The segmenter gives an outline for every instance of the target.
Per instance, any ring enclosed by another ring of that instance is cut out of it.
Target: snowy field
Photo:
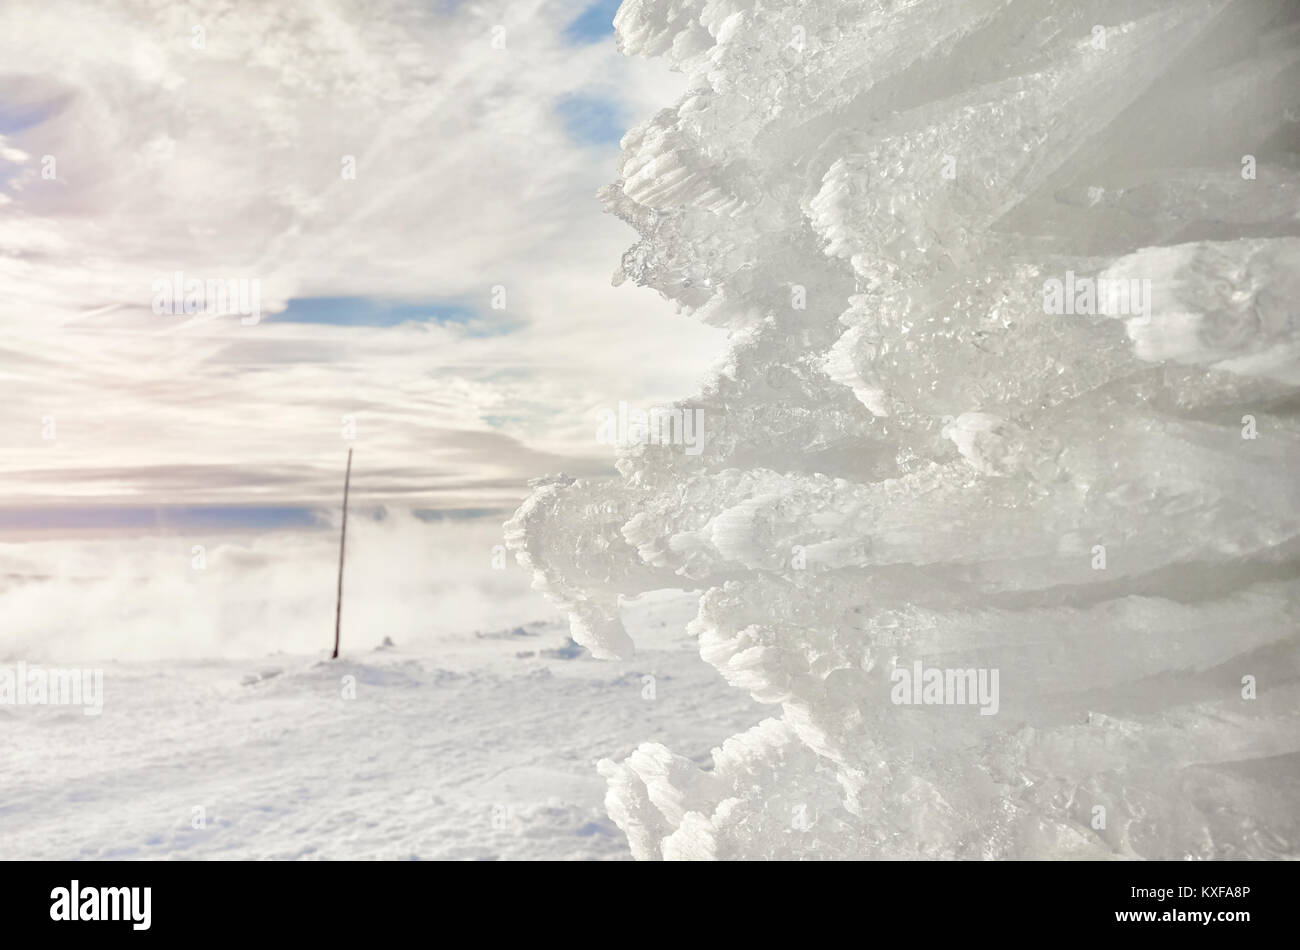
[[[702,662],[682,631],[693,610],[688,598],[645,598],[627,608],[628,622],[648,648],[627,662],[598,661],[570,646],[564,627],[548,622],[477,636],[429,655],[390,648],[347,654],[337,663],[311,656],[271,655],[262,660],[156,661],[104,664],[105,712],[96,718],[70,707],[0,707],[7,752],[0,778],[0,859],[629,859],[627,839],[606,816],[597,759],[623,758],[648,738],[692,750],[702,765],[718,740],[759,720],[762,711]],[[355,677],[355,699],[344,699],[344,677]]]

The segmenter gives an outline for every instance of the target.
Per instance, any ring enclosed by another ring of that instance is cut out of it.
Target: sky
[[[625,130],[678,98],[684,82],[660,63],[620,56],[610,24],[617,3],[547,0],[467,3],[454,0],[211,0],[5,0],[0,18],[0,539],[63,532],[232,526],[270,529],[316,523],[315,508],[337,507],[347,449],[354,449],[353,503],[448,515],[509,512],[526,493],[527,479],[559,471],[596,475],[612,471],[612,448],[596,441],[597,412],[623,403],[648,407],[692,394],[724,345],[718,333],[678,314],[652,291],[609,281],[634,232],[602,210],[594,191],[617,176],[618,141]],[[222,309],[215,282],[234,281],[232,304]]]

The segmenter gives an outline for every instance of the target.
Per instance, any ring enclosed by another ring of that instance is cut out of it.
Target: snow
[[[652,646],[628,662],[597,662],[584,651],[564,650],[567,639],[560,627],[544,621],[441,647],[436,656],[389,648],[345,655],[337,662],[307,656],[106,663],[104,714],[90,719],[75,707],[0,707],[0,726],[6,737],[5,769],[0,772],[0,859],[625,859],[631,855],[626,839],[605,813],[597,760],[624,757],[648,734],[694,753],[703,763],[720,724],[740,728],[755,716],[755,705],[725,685],[682,637],[682,598],[660,596],[626,606],[630,627]],[[355,699],[343,699],[344,677],[355,677]],[[555,650],[555,659],[515,654]],[[653,698],[647,698],[646,676],[654,676]]]

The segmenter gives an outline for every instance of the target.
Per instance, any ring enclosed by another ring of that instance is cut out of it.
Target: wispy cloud
[[[118,0],[65,4],[19,0],[0,9],[0,486],[9,505],[311,505],[335,500],[344,451],[357,448],[357,485],[366,500],[430,507],[499,507],[519,498],[523,479],[552,470],[602,471],[609,453],[593,439],[597,406],[670,399],[690,389],[721,344],[714,332],[674,315],[651,292],[609,287],[609,276],[633,232],[601,212],[592,192],[614,175],[618,126],[649,116],[679,85],[656,64],[624,59],[598,25],[615,7],[598,3],[587,13],[553,0],[432,5],[414,0],[182,3]],[[179,271],[195,279],[256,279],[262,318],[251,326],[234,316],[153,312],[153,282]]]

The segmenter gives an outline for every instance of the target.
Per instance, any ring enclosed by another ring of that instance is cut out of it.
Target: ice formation
[[[545,479],[507,525],[508,540],[541,589],[569,613],[573,637],[599,656],[626,656],[634,647],[620,623],[620,598],[667,587],[699,591],[695,633],[703,659],[775,712],[746,732],[723,739],[707,768],[651,742],[620,763],[602,761],[609,810],[639,858],[1253,858],[1295,856],[1300,845],[1300,539],[1300,5],[1268,0],[625,0],[614,24],[624,53],[664,57],[691,80],[683,100],[626,134],[619,177],[600,198],[641,234],[614,277],[648,287],[732,336],[729,357],[698,396],[678,403],[705,418],[703,453],[653,443],[624,449],[615,481]],[[966,671],[997,671],[1001,699],[990,716],[951,692]],[[915,673],[927,697],[898,698]]]

